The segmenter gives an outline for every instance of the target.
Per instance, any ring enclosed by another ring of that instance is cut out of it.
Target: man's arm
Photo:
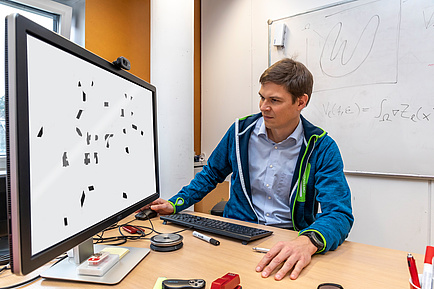
[[[301,229],[300,234],[308,232],[317,232],[324,244],[324,249],[320,252],[326,252],[330,250],[335,250],[339,245],[343,243],[350,231],[354,221],[354,217],[352,213],[351,194],[343,169],[343,161],[336,143],[329,137],[317,148],[318,156],[316,159],[315,169],[314,188],[316,192],[316,200],[320,205],[321,210],[316,214],[314,222],[307,227]]]
[[[280,280],[292,269],[290,276],[291,279],[296,279],[300,273],[311,261],[311,256],[317,252],[323,252],[336,249],[344,240],[348,234],[354,220],[351,207],[351,194],[343,172],[343,162],[336,144],[332,141],[329,141],[327,146],[323,147],[322,157],[318,159],[317,168],[315,175],[315,189],[317,192],[317,200],[321,205],[322,212],[317,214],[314,222],[302,230],[300,234],[295,240],[277,243],[263,258],[257,266],[256,271],[262,272],[262,277],[267,277],[276,269],[279,264],[283,264],[282,268],[275,275],[275,280]],[[303,234],[315,233],[319,232],[309,237]]]
[[[234,125],[232,125],[211,154],[206,164],[201,171],[197,173],[189,185],[185,186],[175,195],[171,197],[168,201],[174,205],[174,212],[176,213],[181,211],[200,201],[202,199],[218,185],[216,184],[223,182],[232,171],[230,156],[231,143],[233,146]]]

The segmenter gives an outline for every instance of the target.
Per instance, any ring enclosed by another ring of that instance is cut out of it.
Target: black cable
[[[9,263],[7,264],[4,266],[2,266],[4,267],[0,269],[0,275],[3,271],[7,270],[10,270],[11,268],[10,269],[10,264]]]
[[[0,287],[0,289],[10,289],[20,287],[28,284],[33,282],[37,280],[42,277],[39,275],[36,276],[28,280],[24,281],[20,283],[19,283],[4,287]],[[60,257],[59,258],[55,263],[50,266],[51,267],[55,265],[67,257],[66,253],[64,256]]]
[[[28,284],[33,282],[37,280],[42,276],[39,275],[37,276],[36,276],[26,281],[5,287],[0,287],[0,289],[10,289],[20,287]]]
[[[123,224],[117,224],[114,226],[109,227],[102,231],[100,235],[96,235],[98,236],[94,239],[95,244],[117,242],[109,245],[117,246],[125,243],[129,240],[150,239],[145,237],[155,232],[158,233],[155,230],[151,220],[147,219],[150,223],[151,227],[142,226],[138,225],[129,225],[131,223],[137,219],[133,219]],[[122,227],[128,225],[132,227],[135,228],[140,235],[136,236],[132,236],[126,235],[121,231]],[[103,237],[105,232],[111,230],[118,228],[120,236],[110,237]],[[146,233],[145,232],[146,229],[150,230],[150,232]]]
[[[140,234],[139,236],[131,236],[125,235],[121,230],[122,227],[127,225],[136,220],[136,218],[123,224],[119,225],[116,223],[107,228],[102,231],[100,235],[97,235],[97,237],[93,238],[94,244],[116,242],[118,243],[108,244],[111,245],[116,246],[124,244],[129,240],[138,240],[142,239],[149,240],[148,236],[153,233],[160,234],[164,233],[156,231],[150,218],[146,219],[149,220],[151,227],[149,227],[138,225],[129,225],[137,229]],[[26,281],[16,284],[5,287],[0,287],[0,289],[10,289],[15,288],[26,285],[37,280],[42,277],[39,275]],[[108,237],[103,237],[105,232],[114,229],[118,229],[120,236]],[[193,228],[194,227],[190,227],[171,233],[173,234],[180,233]],[[68,256],[66,255],[62,257],[51,266],[53,266]],[[1,268],[0,273],[9,268]],[[145,233],[146,228],[151,231],[149,233]]]

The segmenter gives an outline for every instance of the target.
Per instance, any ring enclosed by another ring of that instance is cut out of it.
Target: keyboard
[[[193,229],[200,230],[212,233],[243,241],[244,245],[251,241],[263,238],[272,234],[274,232],[270,231],[261,229],[232,223],[194,215],[183,213],[176,213],[178,214],[170,215],[160,216],[160,219],[164,221],[164,225],[168,221],[173,223],[179,225]]]

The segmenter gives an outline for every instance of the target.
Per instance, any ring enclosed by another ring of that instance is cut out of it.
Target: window
[[[19,0],[15,1],[7,0],[0,0],[0,46],[1,51],[4,51],[5,43],[5,17],[10,14],[18,13],[24,16],[46,28],[59,33],[68,38],[70,38],[72,12],[72,8],[68,6],[49,0],[44,1],[30,0]],[[0,54],[0,63],[1,67],[0,72],[0,171],[5,171],[6,167],[6,152],[5,129],[5,94],[4,57],[4,52]]]

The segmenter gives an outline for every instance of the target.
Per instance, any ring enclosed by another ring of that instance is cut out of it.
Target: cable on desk
[[[147,233],[143,230],[144,228],[149,229],[151,228],[149,228],[142,226],[135,226],[129,225],[137,229],[140,234],[139,236],[132,236],[126,235],[122,232],[121,228],[127,225],[133,221],[135,220],[133,220],[126,223],[118,225],[118,224],[113,225],[106,229],[102,231],[100,235],[97,235],[97,237],[93,239],[95,244],[116,242],[118,243],[110,244],[116,246],[124,244],[129,240],[133,240],[144,239],[147,235],[152,234],[153,230],[151,229],[151,232]],[[114,229],[118,229],[120,236],[110,237],[103,237],[105,232]]]
[[[8,270],[10,270],[11,269],[10,264],[9,262],[8,264],[4,265],[0,270],[0,274],[5,271]]]
[[[154,227],[152,221],[148,219],[150,223],[151,227],[142,226],[138,225],[129,225],[135,228],[140,232],[140,236],[130,236],[126,235],[121,231],[121,227],[127,225],[136,220],[134,219],[130,221],[120,225],[116,223],[105,229],[95,238],[93,238],[94,244],[116,242],[114,241],[119,241],[118,243],[110,244],[116,246],[121,245],[125,243],[129,240],[136,240],[143,239],[150,240],[150,238],[145,238],[153,233],[162,234],[162,232],[158,232]],[[5,287],[0,287],[0,289],[10,289],[20,287],[28,284],[37,280],[42,277],[39,275],[26,281]],[[114,229],[118,229],[120,236],[110,237],[103,238],[105,232]],[[67,257],[67,254],[63,254],[52,266],[53,266]],[[193,228],[186,228],[175,232],[171,232],[174,234],[183,232]],[[10,269],[9,264],[0,269],[0,273],[5,270]],[[145,234],[146,229],[151,231]]]
[[[102,231],[100,235],[93,239],[95,244],[105,243],[118,242],[110,244],[111,245],[116,246],[124,244],[129,240],[138,240],[140,239],[149,240],[151,239],[146,237],[153,233],[162,234],[162,232],[156,231],[151,220],[152,219],[148,219],[151,227],[144,226],[140,225],[128,225],[136,220],[134,219],[130,221],[123,224],[115,224],[109,227]],[[132,236],[126,235],[122,232],[121,228],[127,225],[131,226],[137,229],[140,235],[136,236]],[[114,229],[118,229],[120,236],[110,237],[103,237],[105,232]],[[179,233],[190,229],[192,228],[187,228],[180,230],[172,233]],[[150,230],[151,232],[145,233],[146,230]]]
[[[39,275],[37,276],[35,276],[35,277],[23,282],[12,285],[5,287],[0,287],[0,289],[10,289],[20,287],[28,284],[33,282],[37,280],[42,276]]]
[[[10,289],[20,287],[28,284],[33,282],[37,280],[42,277],[39,275],[36,276],[28,280],[15,284],[4,287],[0,287],[0,289]],[[55,265],[67,257],[67,254],[63,254],[62,256],[58,257],[58,259],[55,263],[50,266],[51,267]],[[10,266],[9,264],[4,267],[9,267],[9,268],[6,269],[10,269]]]

